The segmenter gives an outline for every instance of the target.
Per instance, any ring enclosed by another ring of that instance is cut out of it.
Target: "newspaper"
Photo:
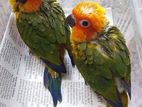
[[[0,44],[4,34],[4,32],[6,28],[7,23],[9,18],[10,12],[10,8],[8,2],[8,0],[0,0]]]
[[[14,14],[12,14],[9,21],[4,37],[1,44],[0,51],[0,103],[0,107],[53,107],[52,100],[51,96],[48,90],[44,88],[43,83],[43,77],[44,65],[41,60],[40,60],[35,56],[31,54],[29,54],[29,51],[27,47],[23,42],[20,37],[20,36],[16,27],[15,18]],[[70,66],[71,64],[67,54],[65,57],[65,61],[68,71],[68,73],[63,75],[62,87],[62,91],[63,101],[57,105],[59,106],[57,107],[67,107],[65,106],[72,107],[105,107],[105,102],[101,97],[97,95],[91,90],[89,86],[86,85],[83,78],[78,71],[77,68],[73,68]],[[108,9],[108,13],[109,19],[112,19],[111,10],[112,9]]]

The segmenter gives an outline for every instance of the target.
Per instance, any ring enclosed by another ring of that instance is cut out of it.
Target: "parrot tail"
[[[119,93],[119,97],[118,101],[112,102],[114,101],[107,100],[108,104],[107,102],[107,107],[128,107],[128,96],[126,92],[124,91],[121,93]]]
[[[46,89],[47,87],[50,92],[53,100],[54,106],[55,107],[57,106],[58,101],[61,102],[62,101],[61,88],[61,73],[54,72],[54,71],[49,68],[45,67],[44,74],[44,85]]]
[[[120,95],[120,98],[122,103],[122,107],[128,107],[128,98],[127,93],[123,91]]]
[[[107,107],[123,107],[122,104],[122,102],[118,100],[119,101],[112,102],[114,101],[107,100]],[[126,107],[127,107],[127,106],[126,105]]]

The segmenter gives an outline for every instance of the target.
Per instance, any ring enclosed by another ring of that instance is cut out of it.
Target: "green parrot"
[[[54,105],[55,106],[57,105],[58,101],[62,102],[61,87],[61,75],[66,72],[65,64],[64,63],[64,57],[66,49],[70,57],[73,66],[74,64],[71,51],[70,40],[70,31],[69,27],[65,22],[65,16],[63,11],[59,4],[56,0],[9,0],[11,6],[16,17],[16,22],[18,30],[22,39],[29,48],[30,52],[31,52],[38,56],[46,65],[44,72],[44,78],[43,80],[45,88],[48,88],[52,96]]]
[[[100,95],[105,99],[107,103],[107,107],[128,107],[128,98],[131,98],[131,67],[129,55],[129,51],[126,45],[123,35],[117,27],[108,25],[109,21],[107,19],[105,15],[105,9],[97,3],[96,3],[92,1],[83,1],[85,2],[80,2],[77,6],[73,8],[72,12],[73,13],[66,18],[66,23],[68,23],[72,28],[71,41],[73,54],[74,56],[75,63],[79,71],[84,78],[85,82],[93,89],[93,91]]]

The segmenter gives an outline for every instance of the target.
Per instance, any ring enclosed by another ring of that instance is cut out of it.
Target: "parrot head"
[[[88,42],[93,40],[97,38],[98,34],[102,32],[108,23],[107,19],[105,15],[105,9],[98,4],[98,3],[91,1],[85,1],[87,2],[83,1],[85,2],[80,2],[77,6],[73,8],[72,12],[73,13],[66,18],[66,23],[70,25],[72,27],[72,31],[71,40],[77,42]]]
[[[38,10],[42,2],[42,0],[9,0],[9,2],[13,10],[13,12],[22,12],[20,11],[27,13],[29,13],[34,12]]]

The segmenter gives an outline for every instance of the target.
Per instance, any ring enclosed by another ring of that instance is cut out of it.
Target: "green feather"
[[[60,58],[62,55],[59,50],[60,49],[60,45],[62,45],[62,51],[64,51],[66,47],[70,47],[69,36],[70,33],[69,28],[66,24],[65,26],[65,17],[64,13],[62,9],[56,1],[57,0],[44,0],[38,11],[31,13],[26,13],[22,12],[18,15],[20,16],[16,21],[19,32],[21,36],[21,37],[28,47],[37,55],[41,58],[58,65],[62,62]]]

